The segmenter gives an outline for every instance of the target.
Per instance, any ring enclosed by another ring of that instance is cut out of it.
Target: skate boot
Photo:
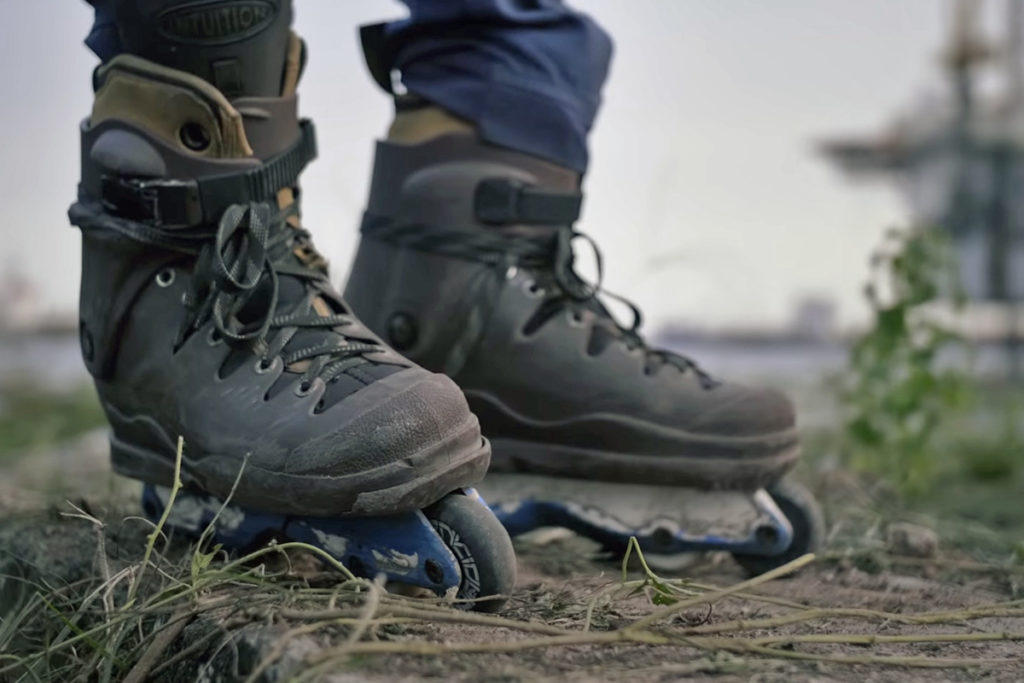
[[[739,553],[777,553],[791,545],[784,514],[760,488],[775,484],[798,458],[799,446],[792,403],[779,392],[718,381],[685,356],[649,347],[639,333],[640,315],[634,306],[632,325],[619,324],[600,299],[600,284],[587,283],[574,269],[573,244],[586,237],[573,228],[581,203],[579,174],[538,158],[481,142],[471,127],[416,98],[402,101],[389,140],[379,143],[361,241],[346,289],[346,298],[368,326],[403,354],[425,367],[447,373],[460,385],[493,446],[491,473],[522,473],[522,487],[560,507],[546,518],[564,525],[573,503],[582,528],[613,529],[622,545],[635,533],[668,553],[691,549],[697,537],[687,532],[688,512],[666,518],[645,507],[629,522],[600,507],[624,492],[622,484],[668,487],[669,500],[679,501],[678,487],[734,491],[745,519],[726,547]],[[516,500],[519,522],[506,517],[510,530],[519,531],[542,522]],[[610,483],[591,496],[583,494],[574,502],[565,498],[576,490],[569,480]],[[485,484],[481,491],[492,504],[508,497]],[[725,510],[726,493],[700,499]]]
[[[157,520],[171,502],[178,436],[184,439],[179,491],[166,521],[169,527],[200,536],[209,526],[215,540],[232,549],[245,549],[273,538],[313,543],[362,576],[378,575],[466,598],[508,593],[515,581],[515,558],[506,532],[469,486],[484,476],[491,452],[460,390],[449,378],[422,369],[394,352],[358,321],[328,281],[327,266],[299,222],[297,177],[316,152],[312,123],[298,119],[295,89],[303,61],[303,43],[288,30],[291,4],[284,0],[241,9],[239,3],[120,3],[119,28],[129,51],[106,62],[95,73],[95,105],[82,127],[82,183],[69,217],[84,235],[80,328],[83,355],[112,428],[110,440],[114,471],[144,481],[144,510]],[[468,603],[482,609],[497,609],[503,599]]]
[[[298,174],[315,155],[313,125],[298,119],[295,89],[303,59],[302,42],[289,31],[290,3],[260,3],[276,12],[237,13],[237,3],[200,3],[167,10],[168,3],[125,3],[118,19],[128,52],[105,62],[95,73],[95,102],[90,118],[82,124],[82,183],[69,218],[83,233],[80,333],[83,355],[111,425],[112,468],[127,476],[163,486],[172,484],[178,436],[185,440],[180,479],[188,487],[267,511],[297,515],[384,515],[421,508],[484,476],[490,450],[460,391],[449,378],[423,370],[395,353],[359,322],[329,283],[326,264],[299,223]],[[243,31],[239,40],[170,40],[179,34],[207,25],[185,20],[183,11],[228,13],[208,29]]]

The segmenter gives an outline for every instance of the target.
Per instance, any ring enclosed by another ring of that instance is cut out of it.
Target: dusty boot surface
[[[97,70],[93,114],[82,125],[82,184],[69,216],[84,236],[80,328],[83,355],[111,425],[112,464],[117,472],[151,483],[171,485],[178,436],[185,442],[181,476],[186,485],[224,497],[234,489],[233,502],[279,513],[307,515],[388,514],[429,505],[453,489],[476,482],[488,468],[489,448],[461,392],[449,378],[424,370],[394,352],[357,320],[327,279],[327,267],[298,221],[297,182],[301,169],[316,155],[312,124],[298,119],[294,90],[302,60],[301,40],[286,32],[283,44],[273,25],[258,55],[285,44],[270,82],[249,88],[243,49],[241,67],[219,53],[211,79],[229,84],[232,97],[195,74],[175,68],[189,62],[169,66],[129,53],[114,58]]]
[[[446,123],[444,133],[430,138],[409,124],[393,126],[401,141],[378,142],[372,185],[359,246],[345,295],[365,323],[403,354],[430,369],[448,373],[464,391],[494,449],[492,471],[523,471],[608,480],[722,488],[751,488],[776,482],[799,455],[793,404],[777,391],[718,381],[686,357],[648,347],[639,333],[639,312],[632,326],[619,325],[598,298],[599,286],[585,282],[574,270],[573,244],[583,236],[572,228],[581,202],[578,174],[533,157],[479,142],[473,132]]]

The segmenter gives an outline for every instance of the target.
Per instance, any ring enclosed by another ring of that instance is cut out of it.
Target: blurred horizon
[[[869,255],[887,228],[908,225],[907,211],[896,191],[880,183],[854,187],[818,155],[814,144],[830,136],[879,130],[893,114],[944,86],[936,58],[946,37],[949,3],[887,3],[880,0],[826,5],[809,0],[704,2],[580,0],[573,5],[593,15],[614,37],[617,50],[592,141],[592,165],[583,187],[587,198],[579,228],[595,237],[605,253],[607,288],[635,300],[645,312],[648,328],[784,330],[808,314],[831,317],[839,330],[848,330],[868,319],[861,295]],[[5,2],[0,9],[5,64],[2,73],[4,91],[11,94],[0,113],[5,139],[5,162],[0,168],[0,192],[9,211],[0,248],[0,287],[21,292],[21,307],[42,318],[74,318],[77,305],[79,238],[64,216],[77,182],[78,124],[91,105],[90,74],[98,60],[81,44],[91,22],[91,9],[81,0]],[[391,116],[390,102],[372,83],[361,60],[356,26],[402,15],[398,2],[333,3],[297,0],[295,28],[310,44],[310,62],[300,89],[303,114],[317,121],[321,158],[304,174],[304,221],[333,265],[333,280],[343,283],[357,240],[356,227],[367,187],[373,140],[385,131]]]

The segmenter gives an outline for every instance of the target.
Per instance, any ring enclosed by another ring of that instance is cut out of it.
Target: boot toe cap
[[[328,476],[344,476],[391,466],[401,468],[404,463],[411,471],[424,466],[424,460],[452,458],[462,450],[479,448],[481,441],[479,425],[459,388],[447,377],[413,367],[393,374],[351,395],[332,409],[314,418],[341,419],[331,429],[295,448],[289,457],[288,468],[292,473]]]
[[[726,383],[711,390],[707,403],[707,408],[694,418],[689,425],[689,430],[698,433],[731,437],[753,437],[796,431],[796,410],[790,398],[778,390],[764,387],[751,387],[738,384]]]

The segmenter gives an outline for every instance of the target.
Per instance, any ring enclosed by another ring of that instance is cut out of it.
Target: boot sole
[[[601,450],[496,437],[492,442],[491,472],[522,472],[559,477],[638,484],[736,490],[752,490],[769,486],[780,480],[800,457],[800,445],[796,443],[774,454],[728,458],[687,453],[662,456],[612,452]]]
[[[479,418],[484,432],[491,436],[493,454],[490,470],[496,472],[522,472],[560,477],[619,482],[719,489],[748,490],[769,486],[780,480],[799,458],[801,449],[796,427],[777,432],[750,436],[718,436],[692,433],[647,422],[622,415],[588,415],[566,420],[539,422],[515,413],[492,395],[478,391],[466,391],[470,407]],[[608,441],[614,440],[615,446],[606,446],[600,437],[603,433]],[[637,451],[621,447],[622,443],[633,444]]]
[[[384,516],[426,507],[456,489],[474,484],[482,479],[488,468],[491,451],[489,442],[483,438],[475,447],[455,446],[465,432],[460,432],[413,455],[373,469],[343,476],[309,475],[275,472],[247,464],[239,477],[244,461],[233,457],[206,455],[196,460],[182,455],[180,478],[183,486],[209,493],[242,506],[280,514],[322,517],[347,516]],[[166,453],[123,441],[112,433],[110,437],[112,469],[119,474],[151,484],[172,486],[174,477],[174,458]],[[469,428],[476,429],[475,419]]]

